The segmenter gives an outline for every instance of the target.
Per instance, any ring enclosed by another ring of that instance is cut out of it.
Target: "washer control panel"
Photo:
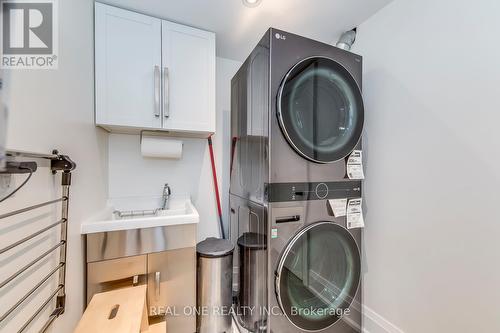
[[[342,181],[340,182],[323,182],[301,183],[275,183],[267,184],[266,191],[268,202],[283,202],[296,201],[319,200],[350,198],[357,198],[361,196],[361,181]]]

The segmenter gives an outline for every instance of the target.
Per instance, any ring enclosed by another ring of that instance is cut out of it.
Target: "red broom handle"
[[[215,191],[216,196],[217,206],[219,217],[220,226],[222,238],[225,239],[225,233],[223,225],[222,212],[220,198],[219,190],[218,185],[216,169],[212,141],[211,137],[212,136],[208,137],[208,142],[210,154],[212,171],[214,185]]]

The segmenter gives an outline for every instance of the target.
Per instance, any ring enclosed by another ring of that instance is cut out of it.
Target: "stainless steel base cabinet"
[[[178,249],[121,258],[87,263],[87,305],[94,294],[125,287],[147,284],[147,303],[149,316],[166,316],[167,332],[186,333],[194,333],[196,328],[196,250],[194,246]]]

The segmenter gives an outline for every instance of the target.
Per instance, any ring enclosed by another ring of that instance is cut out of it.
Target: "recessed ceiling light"
[[[244,5],[248,7],[256,7],[263,1],[261,0],[242,0]]]

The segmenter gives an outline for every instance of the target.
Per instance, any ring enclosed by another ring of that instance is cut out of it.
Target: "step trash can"
[[[230,333],[232,324],[231,310],[232,306],[232,285],[233,255],[234,247],[229,240],[213,238],[209,238],[197,244],[197,333]]]
[[[267,256],[266,252],[267,248],[267,237],[261,234],[249,232],[243,234],[237,241],[239,252],[239,262],[240,266],[239,283],[238,310],[238,320],[244,328],[253,332],[265,332],[267,314],[265,308],[267,304]]]

